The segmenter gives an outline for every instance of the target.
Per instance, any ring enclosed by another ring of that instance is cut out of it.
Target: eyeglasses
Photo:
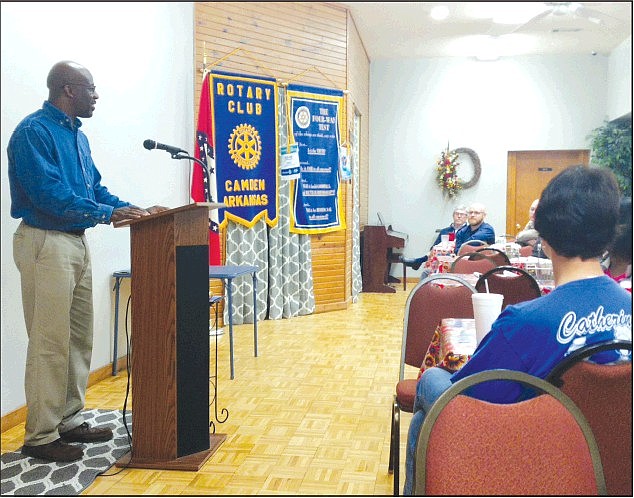
[[[455,212],[454,215],[464,217],[462,216],[467,216],[467,213],[465,212]]]
[[[94,94],[96,91],[96,86],[94,85],[90,85],[82,83],[75,83],[71,82],[62,86],[62,88],[67,85],[80,86],[88,89],[89,92]]]
[[[470,215],[476,215],[483,214],[483,211],[467,211],[467,214]]]

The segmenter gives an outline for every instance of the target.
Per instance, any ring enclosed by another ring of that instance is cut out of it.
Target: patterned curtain
[[[258,313],[258,321],[266,318],[268,302],[268,275],[269,271],[268,262],[267,224],[262,218],[251,229],[229,220],[226,229],[226,265],[249,265],[256,266],[260,269],[257,273],[257,292],[256,296]],[[233,324],[253,323],[253,310],[252,277],[250,273],[233,279],[233,290],[232,294],[233,308]],[[224,323],[228,323],[228,302],[225,297]]]
[[[351,158],[353,189],[353,206],[352,247],[352,302],[356,303],[362,290],[362,278],[360,260],[360,233],[359,194],[360,190],[359,185],[359,142],[360,120],[359,114],[355,112],[353,120],[353,125],[350,138],[351,146]]]
[[[229,220],[226,230],[226,265],[255,265],[261,269],[257,273],[258,290],[257,295],[258,321],[265,318],[278,319],[314,313],[315,305],[313,288],[311,244],[310,236],[289,233],[291,207],[288,180],[280,180],[277,227],[269,228],[264,220],[260,220],[250,229]],[[252,279],[250,275],[245,275],[234,280],[233,299],[233,324],[253,323]],[[288,138],[285,90],[280,89],[278,107],[278,129],[280,146],[286,146]],[[229,310],[225,308],[224,320],[227,324]]]

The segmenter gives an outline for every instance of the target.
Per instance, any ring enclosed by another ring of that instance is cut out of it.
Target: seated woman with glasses
[[[462,244],[471,240],[480,240],[490,244],[495,243],[495,233],[493,227],[484,221],[486,214],[486,209],[484,205],[480,203],[473,203],[467,211],[467,224],[465,225],[456,232],[455,247],[455,253],[457,254]]]

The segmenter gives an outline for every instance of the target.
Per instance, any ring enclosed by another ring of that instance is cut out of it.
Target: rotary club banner
[[[339,185],[340,156],[341,152],[340,125],[342,119],[343,91],[296,85],[289,85],[287,91],[287,102],[294,141],[298,147],[300,166],[300,178],[291,182],[291,218],[290,231],[295,233],[310,234],[325,233],[344,229],[343,208]]]
[[[218,210],[220,227],[224,229],[229,219],[250,228],[263,216],[269,226],[276,226],[278,219],[278,157],[277,120],[277,86],[273,79],[218,72],[210,72],[211,103],[214,137],[217,199],[227,206]]]

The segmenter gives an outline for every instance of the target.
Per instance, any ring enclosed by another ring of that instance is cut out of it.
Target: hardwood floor
[[[229,380],[228,331],[219,340],[219,389],[218,410],[227,409],[230,417],[224,424],[216,424],[217,432],[227,434],[227,439],[198,472],[125,469],[116,475],[100,477],[83,493],[90,495],[392,495],[393,478],[387,471],[388,463],[392,396],[398,376],[404,305],[413,282],[407,292],[398,287],[395,294],[363,293],[350,309],[282,320],[259,321],[259,357],[254,358],[252,324],[234,326],[235,380]],[[122,372],[88,388],[86,408],[122,409],[126,389],[126,373]],[[21,448],[24,423],[2,433],[2,453]],[[401,485],[404,481],[405,442],[411,414],[401,413]],[[216,343],[211,337],[212,359]]]

